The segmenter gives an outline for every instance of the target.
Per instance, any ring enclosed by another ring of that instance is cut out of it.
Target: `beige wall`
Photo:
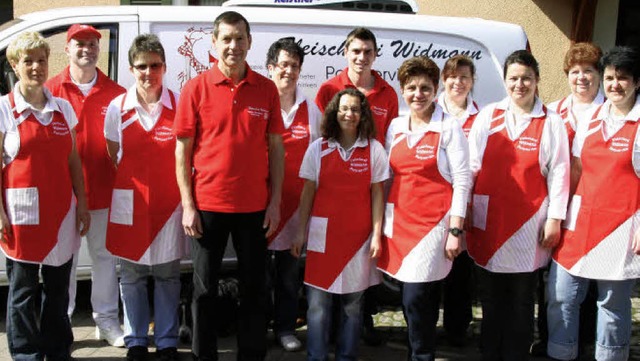
[[[570,44],[569,38],[571,30],[573,0],[486,0],[480,1],[458,0],[417,0],[420,6],[420,13],[432,15],[475,17],[513,23],[522,26],[527,34],[533,53],[540,64],[541,75],[540,94],[543,101],[547,103],[557,99],[569,92],[562,66],[563,57]]]
[[[16,17],[28,13],[45,10],[52,8],[79,6],[93,6],[116,5],[120,5],[120,0],[55,0],[55,2],[51,0],[13,0],[14,6],[14,17]]]

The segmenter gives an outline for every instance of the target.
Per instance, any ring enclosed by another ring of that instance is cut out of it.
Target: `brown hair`
[[[328,104],[323,115],[322,122],[322,137],[326,139],[337,139],[341,132],[341,129],[337,119],[340,99],[344,95],[353,96],[359,98],[361,110],[360,117],[360,121],[358,125],[358,137],[369,139],[375,137],[376,131],[372,115],[368,101],[363,93],[354,88],[346,88],[336,94]]]
[[[362,27],[357,27],[350,32],[347,36],[345,43],[345,49],[348,49],[353,40],[356,39],[363,41],[371,41],[373,44],[373,48],[374,54],[377,54],[377,43],[376,38],[372,31],[366,28]]]
[[[417,76],[425,76],[433,82],[434,88],[438,88],[440,74],[440,70],[434,61],[425,56],[418,56],[404,61],[398,70],[398,78],[402,89],[407,82],[408,82],[410,78]]]
[[[466,55],[461,54],[452,57],[447,60],[443,67],[442,72],[442,79],[445,80],[449,77],[453,76],[458,69],[465,66],[469,67],[472,77],[475,77],[475,66],[471,58]]]
[[[596,70],[600,71],[599,66],[599,61],[603,54],[601,49],[597,45],[587,42],[575,43],[570,47],[565,56],[563,64],[563,69],[567,76],[570,69],[577,64],[585,63],[593,66]]]

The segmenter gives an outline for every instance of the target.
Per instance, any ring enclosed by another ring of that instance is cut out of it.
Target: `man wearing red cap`
[[[91,226],[87,236],[88,248],[92,261],[92,290],[91,299],[94,320],[96,324],[96,338],[106,340],[111,346],[124,347],[123,334],[118,317],[118,282],[116,272],[116,259],[106,250],[105,242],[108,211],[115,170],[109,158],[103,133],[105,113],[109,102],[126,91],[97,68],[101,33],[91,25],[75,24],[68,29],[65,51],[69,59],[69,66],[45,84],[54,95],[66,99],[72,104],[79,122],[76,128],[77,136],[77,147],[81,157],[89,208],[92,220]],[[75,304],[75,267],[77,263],[77,254],[75,254],[71,277],[69,294],[70,298],[68,314],[72,314]]]

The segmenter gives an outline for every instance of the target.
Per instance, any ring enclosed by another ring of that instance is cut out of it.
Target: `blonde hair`
[[[7,58],[11,64],[16,64],[24,54],[25,52],[36,49],[43,49],[45,52],[48,59],[50,52],[50,48],[48,43],[40,33],[36,32],[23,32],[13,39],[9,45],[6,54]]]

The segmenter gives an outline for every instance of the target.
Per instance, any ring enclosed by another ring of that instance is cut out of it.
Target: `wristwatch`
[[[449,233],[455,237],[460,237],[464,231],[462,229],[455,227],[449,229]]]

